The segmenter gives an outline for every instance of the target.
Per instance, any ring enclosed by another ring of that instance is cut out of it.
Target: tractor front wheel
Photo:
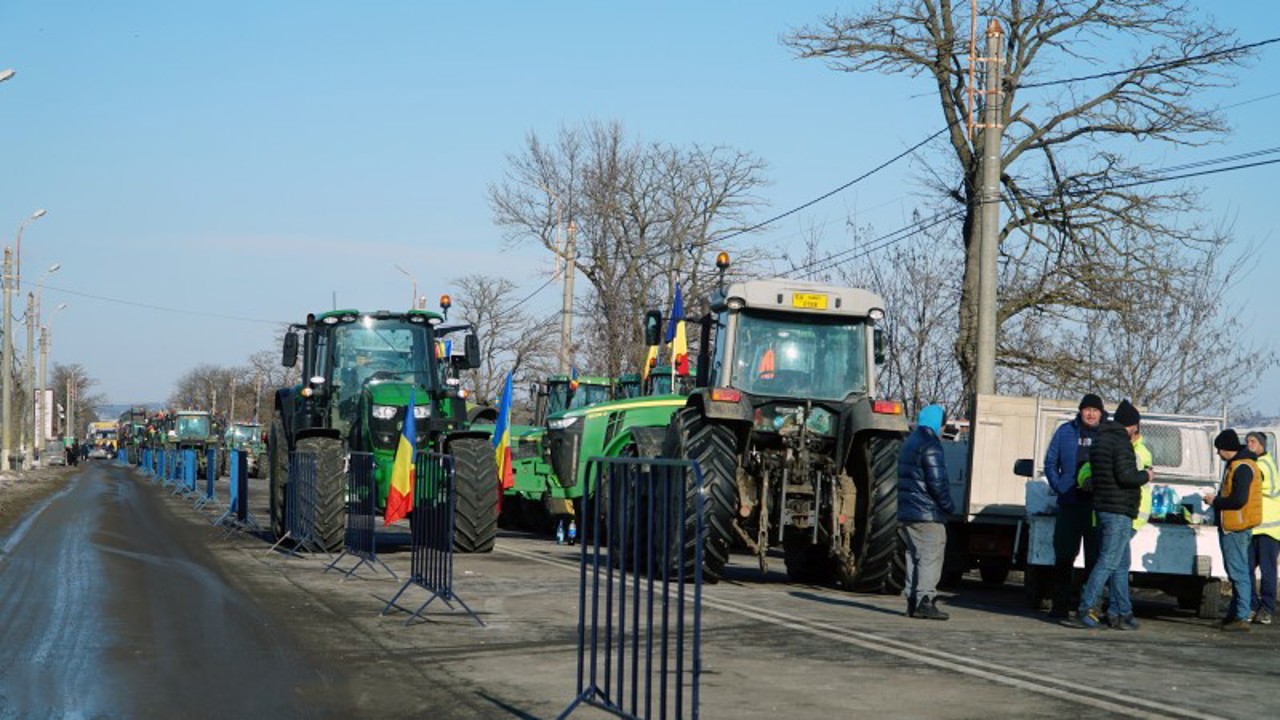
[[[495,456],[492,445],[485,438],[459,438],[449,444],[454,460],[454,551],[464,553],[490,552],[493,548],[497,532],[499,486]]]
[[[287,532],[287,497],[286,488],[288,480],[288,452],[287,439],[284,432],[282,419],[278,413],[273,418],[270,431],[270,441],[268,450],[269,464],[269,501],[271,530],[277,539],[284,537]]]
[[[312,536],[317,545],[326,552],[337,552],[343,548],[345,535],[346,513],[346,474],[344,470],[344,449],[341,439],[326,437],[308,437],[298,441],[298,453],[313,453],[316,457],[316,489]]]

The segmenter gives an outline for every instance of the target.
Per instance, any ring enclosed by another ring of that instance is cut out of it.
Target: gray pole
[[[21,406],[25,413],[30,413],[30,421],[33,429],[30,435],[32,442],[29,446],[27,440],[28,436],[27,432],[28,422],[25,416],[20,426],[21,430],[20,448],[25,448],[24,457],[24,467],[31,467],[31,463],[34,456],[34,439],[36,434],[34,430],[35,419],[33,406],[35,377],[34,368],[34,332],[35,298],[33,293],[29,291],[26,314],[27,336],[25,378],[23,392],[24,400]]]
[[[560,366],[560,374],[566,374],[570,373],[572,320],[574,289],[574,282],[576,270],[575,224],[571,219],[568,228],[565,253],[565,272],[562,311]]]
[[[991,394],[995,392],[994,376],[997,347],[997,300],[999,233],[999,190],[1001,170],[1001,144],[1002,136],[1001,111],[1003,103],[1001,50],[1003,35],[1001,26],[993,19],[987,29],[986,73],[981,182],[979,281],[976,366],[974,387],[977,394]]]
[[[46,426],[50,425],[48,418],[49,409],[46,401],[47,373],[48,337],[48,328],[42,325],[41,329],[40,352],[40,374],[38,400],[39,415],[37,421],[37,446],[43,450],[43,446],[48,438],[45,433]]]
[[[3,266],[3,283],[4,287],[3,306],[3,339],[4,347],[2,368],[3,376],[0,386],[3,396],[0,402],[0,421],[3,425],[0,453],[0,470],[9,470],[12,445],[11,421],[13,349],[11,327],[12,279],[12,256],[11,249],[6,247],[4,251]]]

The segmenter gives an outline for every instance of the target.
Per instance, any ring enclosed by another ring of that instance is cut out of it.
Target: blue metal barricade
[[[378,491],[375,474],[375,463],[372,453],[351,453],[348,464],[346,523],[343,552],[325,568],[325,573],[334,568],[348,555],[359,558],[358,562],[348,570],[337,569],[344,574],[344,579],[352,576],[360,567],[367,565],[376,569],[375,565],[383,567],[393,578],[398,576],[377,557],[376,532]]]
[[[589,705],[624,718],[698,718],[701,626],[702,553],[706,535],[702,474],[695,462],[644,458],[592,458],[588,474],[596,491],[586,499],[583,520],[589,541],[582,544],[578,606],[577,696],[559,717],[566,718],[581,705]]]
[[[128,465],[128,450],[125,448],[117,448],[116,465]]]
[[[411,572],[409,578],[383,609],[382,614],[386,615],[393,607],[411,613],[404,625],[408,625],[415,619],[425,619],[422,614],[437,597],[452,610],[455,601],[480,625],[484,626],[483,620],[455,593],[453,586],[454,484],[454,463],[451,455],[419,451],[416,457],[411,523]],[[412,586],[417,586],[432,594],[415,610],[398,605],[397,600]]]
[[[219,518],[214,521],[214,525],[225,526],[228,533],[241,529],[259,530],[260,526],[248,511],[248,455],[242,451],[233,449],[229,453],[229,497],[227,509]]]
[[[294,451],[289,454],[289,470],[285,501],[286,533],[270,548],[269,552],[281,547],[287,541],[292,541],[292,548],[285,551],[295,555],[304,550],[326,553],[314,536],[314,531],[317,508],[317,474],[318,458],[315,452]]]
[[[206,462],[205,485],[205,492],[197,498],[194,504],[195,509],[201,509],[208,505],[218,506],[215,490],[215,483],[219,474],[217,460],[218,450],[214,448],[206,448],[205,453]]]

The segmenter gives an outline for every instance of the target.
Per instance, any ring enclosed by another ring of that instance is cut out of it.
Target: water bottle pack
[[[1152,487],[1152,501],[1151,516],[1153,520],[1182,520],[1181,497],[1175,489],[1166,485]]]

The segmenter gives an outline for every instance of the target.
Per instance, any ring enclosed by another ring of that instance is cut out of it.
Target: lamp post
[[[0,82],[6,81],[12,78],[16,74],[15,70],[10,68],[0,71]]]
[[[412,294],[411,309],[419,309],[416,278],[406,270],[397,264],[393,264],[395,268],[411,280],[412,288]]]
[[[40,326],[41,302],[43,285],[46,277],[60,269],[60,264],[54,263],[37,280],[34,296],[30,293],[28,297],[27,326],[27,357],[25,389],[32,401],[30,413],[31,431],[30,458],[42,450],[42,444],[44,439],[41,435],[41,413],[37,410],[43,403],[43,393],[37,394],[35,386],[35,366],[34,362],[35,330]],[[21,444],[25,445],[25,420],[24,423]],[[32,464],[28,460],[27,467]],[[43,390],[43,378],[41,388]]]
[[[0,324],[3,329],[3,360],[0,364],[0,417],[0,423],[4,424],[0,432],[0,470],[10,470],[10,455],[12,444],[12,425],[11,421],[13,353],[11,313],[12,293],[12,250],[6,246],[3,258],[3,318]]]
[[[16,274],[16,282],[15,287],[19,292],[21,288],[21,240],[23,232],[26,226],[32,222],[48,214],[45,209],[37,209],[32,215],[21,223],[18,230],[15,246]]]
[[[67,308],[68,303],[61,303],[50,313],[45,325],[41,329],[41,336],[40,405],[42,413],[40,424],[42,428],[47,424],[52,424],[45,418],[44,413],[48,413],[50,408],[46,408],[45,399],[47,388],[47,361],[52,340],[52,322],[57,313]]]

